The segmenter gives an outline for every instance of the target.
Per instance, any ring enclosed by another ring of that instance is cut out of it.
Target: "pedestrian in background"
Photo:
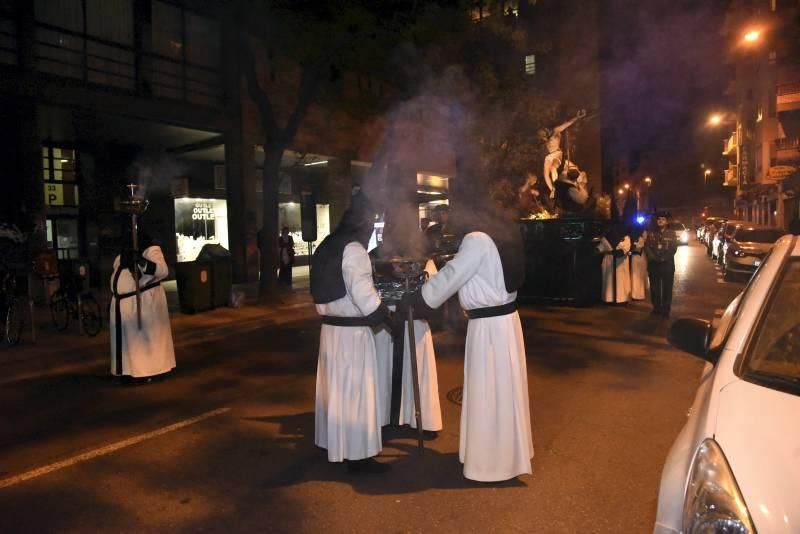
[[[280,262],[278,280],[280,284],[291,286],[292,280],[292,268],[294,264],[294,256],[295,256],[293,239],[289,232],[289,227],[283,226],[281,234],[278,239],[279,261]]]
[[[678,247],[678,240],[674,231],[668,227],[670,216],[669,212],[661,211],[656,214],[656,227],[649,232],[645,244],[645,253],[650,284],[653,313],[669,317],[671,310],[673,285],[675,269],[674,257]]]

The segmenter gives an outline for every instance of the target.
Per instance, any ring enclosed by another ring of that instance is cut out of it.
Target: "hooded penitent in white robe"
[[[648,287],[648,278],[647,261],[643,254],[642,254],[646,240],[646,232],[637,240],[634,246],[634,251],[640,254],[633,254],[630,259],[631,263],[631,296],[633,300],[645,300],[647,295]]]
[[[142,257],[147,261],[144,267],[139,266],[140,277],[138,286],[143,289],[140,294],[142,327],[138,329],[135,292],[136,285],[133,275],[127,268],[120,268],[120,256],[116,257],[113,264],[114,271],[111,278],[112,299],[110,313],[111,355],[111,373],[118,376],[146,377],[158,375],[171,371],[176,365],[169,315],[165,291],[158,282],[168,276],[168,269],[161,249],[157,246],[151,246],[142,251]]]
[[[422,426],[424,430],[437,431],[442,430],[442,419],[438,388],[438,379],[431,331],[427,320],[414,320],[414,326],[420,389]],[[381,414],[382,425],[390,424],[391,400],[392,368],[394,344],[388,330],[382,329],[376,335],[376,342],[379,374]],[[407,320],[403,323],[404,335],[404,346],[399,425],[408,424],[416,428],[409,342]],[[434,263],[429,260],[424,268],[430,277],[437,273]]]
[[[508,480],[522,474],[531,473],[531,461],[533,451],[527,380],[525,349],[519,315],[516,311],[507,315],[469,320],[466,339],[463,396],[461,419],[459,457],[464,466],[464,476],[468,479],[485,482]],[[500,256],[493,240],[484,232],[472,232],[465,236],[455,257],[422,287],[422,297],[428,305],[435,308],[440,306],[457,291],[460,303],[465,310],[499,306],[515,301],[517,292],[507,293]]]
[[[345,327],[323,324],[321,328],[319,355],[316,382],[315,441],[317,446],[328,449],[328,461],[359,460],[377,455],[381,450],[381,419],[379,411],[379,383],[375,339],[372,329],[367,326]],[[330,303],[316,305],[317,313],[324,316],[345,317],[365,317],[376,311],[380,305],[380,298],[373,283],[371,262],[366,250],[359,242],[351,242],[343,249],[342,270],[347,295]]]
[[[600,253],[604,253],[602,265],[603,285],[603,300],[607,303],[625,303],[629,301],[631,297],[631,285],[630,268],[627,254],[631,248],[630,237],[625,236],[614,248],[604,236],[597,247]],[[606,254],[616,249],[622,251],[627,255],[620,258],[615,258],[610,254]],[[615,302],[614,295],[614,264],[616,264],[616,293],[617,297]]]

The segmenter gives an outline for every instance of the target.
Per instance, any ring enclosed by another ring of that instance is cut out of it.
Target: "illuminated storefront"
[[[194,261],[204,245],[209,244],[218,244],[229,249],[227,210],[227,205],[225,199],[178,198],[174,200],[175,210],[175,231],[177,246],[177,262]]]
[[[303,241],[301,227],[301,205],[297,202],[283,202],[279,204],[279,230],[287,226],[294,243],[295,256],[308,256],[308,247],[307,243]],[[330,209],[329,204],[316,204],[317,236],[317,240],[313,242],[312,248],[315,249],[322,241],[326,237],[330,234]]]

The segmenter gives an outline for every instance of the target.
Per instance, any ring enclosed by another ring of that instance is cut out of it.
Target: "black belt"
[[[475,319],[487,318],[508,315],[517,311],[517,301],[513,301],[503,305],[490,307],[478,308],[465,311],[470,320]]]
[[[375,320],[371,317],[349,317],[327,316],[322,316],[322,324],[327,325],[341,327],[353,327],[372,326],[375,324]]]
[[[140,294],[144,292],[154,288],[160,286],[160,281],[155,281],[140,287],[139,292]],[[121,294],[113,293],[113,295],[116,299],[121,300],[132,297],[136,295],[136,290],[131,292],[123,293]]]

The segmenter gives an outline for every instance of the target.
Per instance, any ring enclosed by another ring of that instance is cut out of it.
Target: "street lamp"
[[[745,43],[751,44],[756,42],[760,40],[761,36],[760,30],[756,29],[751,29],[744,34],[743,39]]]
[[[626,183],[625,183],[623,187],[624,187],[625,190],[629,190],[630,188],[630,184]]]
[[[644,178],[644,182],[647,186],[651,186],[653,181],[651,177],[648,176]]]
[[[719,114],[714,114],[710,116],[709,120],[709,124],[710,124],[715,126],[721,124],[722,120],[722,116]]]
[[[624,189],[620,188],[617,192],[620,196],[624,194]]]

